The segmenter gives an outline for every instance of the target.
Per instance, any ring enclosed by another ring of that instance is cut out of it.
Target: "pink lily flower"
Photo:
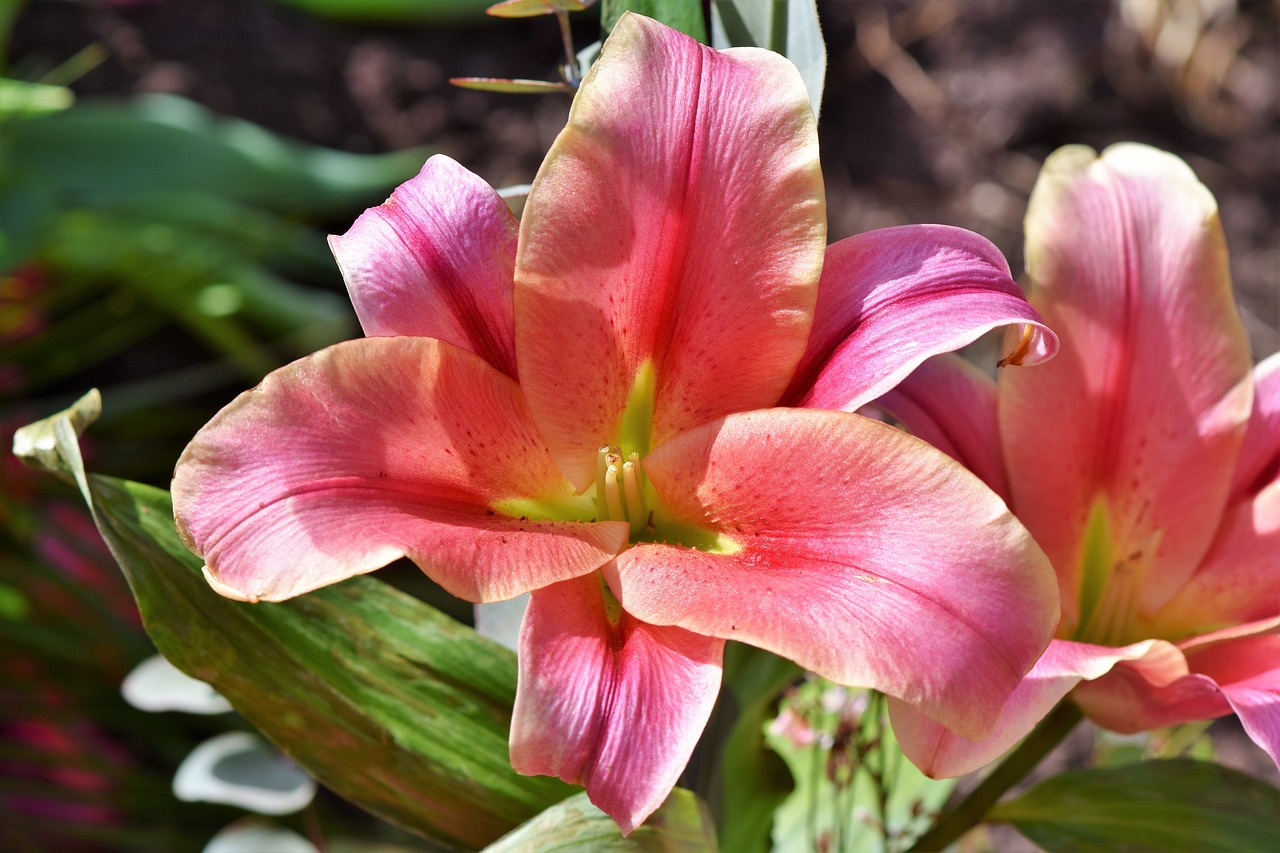
[[[492,188],[442,156],[331,242],[367,338],[336,345],[278,370],[227,407],[197,434],[178,464],[172,489],[178,526],[219,593],[248,601],[285,599],[407,557],[451,593],[479,603],[533,591],[519,641],[519,683],[511,735],[512,764],[523,774],[552,774],[585,786],[592,799],[628,833],[662,803],[686,763],[717,697],[725,640],[751,642],[840,683],[876,687],[972,738],[985,735],[1007,697],[1048,644],[1057,615],[1056,586],[1044,555],[995,495],[958,464],[922,441],[861,415],[776,405],[806,398],[836,369],[863,402],[879,396],[926,358],[1002,325],[1021,333],[1016,356],[1038,362],[1056,348],[991,244],[955,228],[892,229],[825,248],[825,207],[814,119],[800,75],[785,59],[760,49],[716,52],[646,18],[627,14],[614,29],[535,181],[519,224]],[[838,305],[823,294],[838,285],[860,296]]]
[[[912,760],[936,777],[973,771],[1009,748],[1067,694],[1095,723],[1120,732],[1135,732],[1235,713],[1251,738],[1280,765],[1280,358],[1272,357],[1251,371],[1247,341],[1232,297],[1224,238],[1213,197],[1181,160],[1146,146],[1123,143],[1098,155],[1084,147],[1065,147],[1047,160],[1032,196],[1025,227],[1033,303],[1063,336],[1060,355],[1029,378],[1007,371],[996,384],[950,356],[929,363],[879,403],[920,435],[963,462],[1003,496],[1046,550],[1058,575],[1062,613],[1055,641],[1009,701],[994,732],[975,742],[956,736],[899,702],[892,709],[895,730]]]

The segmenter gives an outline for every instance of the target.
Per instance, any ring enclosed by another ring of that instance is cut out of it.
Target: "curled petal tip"
[[[1043,363],[1056,356],[1059,346],[1059,340],[1057,335],[1045,325],[1038,323],[1026,323],[1009,327],[1005,339],[1013,341],[1012,345],[1006,344],[1009,350],[1008,354],[997,362],[997,367],[1018,366],[1033,366]]]
[[[232,600],[250,603],[257,603],[262,600],[260,596],[245,592],[236,587],[227,584],[221,581],[208,564],[201,568],[207,584],[221,596]]]

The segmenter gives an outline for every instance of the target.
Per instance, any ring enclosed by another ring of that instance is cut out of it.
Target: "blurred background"
[[[570,96],[501,94],[453,88],[450,76],[555,78],[564,53],[553,18],[487,19],[478,0],[0,0],[0,441],[0,784],[0,847],[6,850],[196,850],[243,809],[175,801],[168,780],[194,743],[229,726],[220,718],[144,713],[120,698],[119,683],[151,651],[122,580],[70,489],[20,467],[7,453],[15,427],[64,407],[91,385],[103,389],[104,417],[86,437],[91,469],[164,486],[185,442],[219,407],[280,364],[359,332],[323,235],[340,232],[436,152],[450,155],[497,187],[527,184],[567,116]],[[1021,269],[1021,217],[1042,159],[1060,144],[1142,140],[1184,157],[1219,200],[1238,297],[1257,359],[1280,349],[1280,2],[1259,0],[819,0],[829,63],[820,129],[832,240],[872,228],[912,222],[946,222],[984,233]],[[407,841],[322,795],[319,802],[284,823],[313,838],[345,833],[391,845]],[[1216,750],[1225,762],[1275,777],[1267,759],[1219,723],[1211,740],[1183,733],[1178,749]],[[572,16],[577,48],[600,37],[597,12]],[[1059,760],[1094,761],[1099,749],[1087,731]]]

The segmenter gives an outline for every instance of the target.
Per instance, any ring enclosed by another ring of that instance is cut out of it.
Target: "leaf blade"
[[[613,820],[590,803],[585,793],[574,796],[552,807],[485,849],[482,853],[715,853],[717,848],[713,821],[704,804],[689,790],[676,788],[660,808],[629,836],[623,838]]]
[[[1176,759],[1062,773],[1040,783],[1020,797],[997,804],[988,815],[988,821],[1007,823],[1051,853],[1080,853],[1115,850],[1184,853],[1213,849],[1263,853],[1274,850],[1280,831],[1280,790],[1242,773],[1216,764]]]
[[[161,652],[187,674],[210,684],[264,735],[333,791],[394,823],[429,838],[470,847],[485,845],[573,791],[557,779],[520,777],[509,766],[507,740],[516,674],[514,655],[429,606],[373,578],[363,577],[281,604],[245,604],[218,597],[200,576],[201,560],[186,549],[174,528],[169,493],[146,485],[85,473],[76,437],[98,413],[96,390],[71,409],[33,425],[19,456],[76,483],[86,497],[99,529],[129,582],[149,634]]]

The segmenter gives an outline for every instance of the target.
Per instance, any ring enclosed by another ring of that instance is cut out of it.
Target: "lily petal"
[[[620,19],[573,104],[569,124],[555,142],[534,183],[522,220],[515,297],[520,378],[536,422],[566,476],[581,488],[594,477],[596,449],[617,440],[620,419],[642,368],[649,363],[656,377],[651,434],[638,438],[640,453],[681,431],[731,412],[773,405],[784,390],[809,334],[825,238],[825,207],[815,125],[805,86],[794,66],[777,54],[754,48],[717,52],[646,18],[632,14]]]
[[[1025,226],[1032,302],[1063,339],[1058,358],[1033,373],[1007,371],[1001,376],[1000,417],[1014,507],[1060,573],[1065,619],[1070,629],[1080,621],[1082,542],[1097,499],[1104,499],[1110,539],[1108,561],[1143,560],[1148,574],[1141,586],[1141,607],[1148,612],[1158,608],[1184,582],[1208,548],[1226,499],[1250,404],[1250,362],[1247,343],[1231,293],[1223,235],[1212,196],[1181,160],[1146,146],[1121,143],[1098,155],[1079,145],[1059,150],[1046,161],[1031,199]]]
[[[1151,640],[1118,649],[1055,639],[1035,666],[1009,698],[992,733],[978,742],[962,738],[901,701],[890,698],[889,706],[893,731],[909,760],[932,778],[949,778],[977,770],[1009,750],[1058,704],[1082,680],[1100,678],[1121,661],[1138,659],[1152,653],[1174,655],[1180,661],[1182,656],[1168,644]]]
[[[625,609],[646,621],[757,645],[839,683],[875,688],[911,704],[948,727],[977,739],[987,735],[1006,699],[1048,644],[1058,617],[1054,578],[1044,556],[998,498],[953,460],[903,432],[859,415],[816,410],[779,409],[735,415],[684,434],[658,448],[645,461],[645,471],[666,510],[680,523],[719,537],[711,551],[666,544],[638,544],[620,554],[611,583]]]
[[[511,764],[523,775],[552,775],[585,787],[592,802],[616,821],[625,836],[662,804],[683,771],[714,706],[720,684],[723,641],[696,635],[678,628],[650,626],[607,603],[602,577],[590,575],[534,591],[521,633],[519,659],[520,673],[511,734]]]
[[[397,188],[385,203],[364,212],[344,235],[328,238],[366,336],[415,336],[440,338],[478,355],[503,372],[515,376],[515,348],[512,295],[518,223],[503,200],[482,180],[445,155],[431,156],[418,175]]]
[[[1253,409],[1237,463],[1232,491],[1233,499],[1238,500],[1255,494],[1274,481],[1280,474],[1280,353],[1275,353],[1254,368],[1254,392]]]
[[[1080,683],[1072,697],[1085,713],[1097,724],[1117,732],[1132,733],[1199,720],[1211,719],[1231,713],[1231,708],[1212,678],[1192,670],[1184,653],[1167,643],[1158,640],[1149,654],[1141,658],[1120,662],[1101,678]]]
[[[1280,615],[1280,531],[1280,485],[1279,481],[1271,483],[1252,499],[1238,501],[1224,516],[1216,539],[1208,554],[1189,580],[1154,618],[1153,623],[1161,635],[1175,637],[1194,635]]]
[[[1188,655],[1189,666],[1215,681],[1251,739],[1280,767],[1280,632],[1274,630],[1270,633],[1247,637],[1224,643]]]
[[[1009,356],[1017,364],[1037,364],[1050,358],[1058,348],[1057,337],[1040,320],[1010,276],[1006,260],[988,240],[964,229],[939,225],[918,225],[879,229],[842,240],[828,247],[820,284],[813,330],[803,359],[785,399],[797,406],[853,411],[891,389],[930,356],[959,349],[993,328],[1012,325],[1013,341]]]
[[[588,573],[609,561],[626,540],[627,525],[524,521],[494,513],[496,501],[514,498],[553,500],[572,494],[529,421],[516,383],[477,357],[433,338],[363,338],[339,344],[271,373],[258,388],[241,395],[198,432],[179,460],[173,483],[175,517],[184,542],[206,560],[209,580],[223,595],[250,600],[282,600],[380,567],[402,556],[411,558],[451,593],[474,601],[509,598],[532,588]]]
[[[947,353],[927,360],[907,378],[866,408],[884,412],[907,428],[911,433],[939,449],[974,473],[996,493],[1007,500],[1008,490],[997,420],[997,390],[995,382],[977,367],[960,357]]]

